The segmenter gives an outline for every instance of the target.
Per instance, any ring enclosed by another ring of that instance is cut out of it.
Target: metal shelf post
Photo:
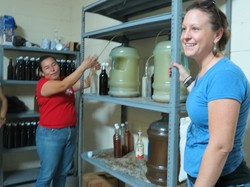
[[[171,83],[170,96],[170,107],[169,120],[169,124],[168,159],[168,165],[167,182],[167,186],[174,187],[172,186],[177,186],[178,157],[179,133],[179,111],[178,107],[180,103],[179,94],[180,96],[179,78],[179,74],[175,67],[172,71]],[[172,53],[171,59],[175,62],[181,63],[180,30],[181,32],[182,9],[182,0],[172,0],[172,9],[171,14],[172,12],[171,27],[171,43]]]

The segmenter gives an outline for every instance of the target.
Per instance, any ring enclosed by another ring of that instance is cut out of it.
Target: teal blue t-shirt
[[[187,139],[184,157],[184,169],[191,177],[197,177],[199,170],[203,154],[207,146],[209,140],[208,119],[208,102],[219,99],[234,99],[240,102],[241,105],[233,149],[230,153],[221,175],[226,175],[234,171],[239,166],[243,159],[243,145],[245,130],[247,123],[249,113],[250,101],[250,89],[249,82],[240,68],[226,57],[224,57],[211,68],[207,71],[205,75],[195,82],[195,84],[187,99],[186,105],[189,117],[191,118],[191,122],[187,132]]]

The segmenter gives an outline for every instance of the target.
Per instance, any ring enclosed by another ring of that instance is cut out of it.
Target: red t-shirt
[[[40,118],[39,125],[40,125],[46,128],[63,128],[71,126],[75,126],[76,122],[75,100],[74,89],[70,88],[63,92],[50,96],[47,97],[41,96],[41,90],[42,86],[50,79],[42,78],[38,81],[38,82],[36,90],[37,101],[39,106]]]

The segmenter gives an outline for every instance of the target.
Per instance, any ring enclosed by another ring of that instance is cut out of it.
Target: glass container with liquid
[[[167,113],[162,113],[162,119],[151,123],[147,131],[149,142],[149,151],[148,160],[146,163],[147,169],[146,176],[148,180],[155,184],[160,185],[166,185],[167,178],[168,156],[168,129],[169,117]]]
[[[114,126],[113,144],[114,153],[114,157],[117,158],[121,158],[122,156],[122,142],[121,137],[119,124],[117,123],[115,123]]]

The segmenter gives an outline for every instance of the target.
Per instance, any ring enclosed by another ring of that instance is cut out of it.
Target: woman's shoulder
[[[38,84],[41,84],[47,82],[49,79],[43,77],[38,80]]]
[[[217,74],[217,76],[221,76],[230,75],[234,77],[236,76],[236,77],[240,78],[240,77],[245,79],[245,75],[242,69],[234,62],[228,58],[227,57],[223,57],[223,58],[219,60],[219,61],[213,69],[214,70],[210,72],[213,74]]]

